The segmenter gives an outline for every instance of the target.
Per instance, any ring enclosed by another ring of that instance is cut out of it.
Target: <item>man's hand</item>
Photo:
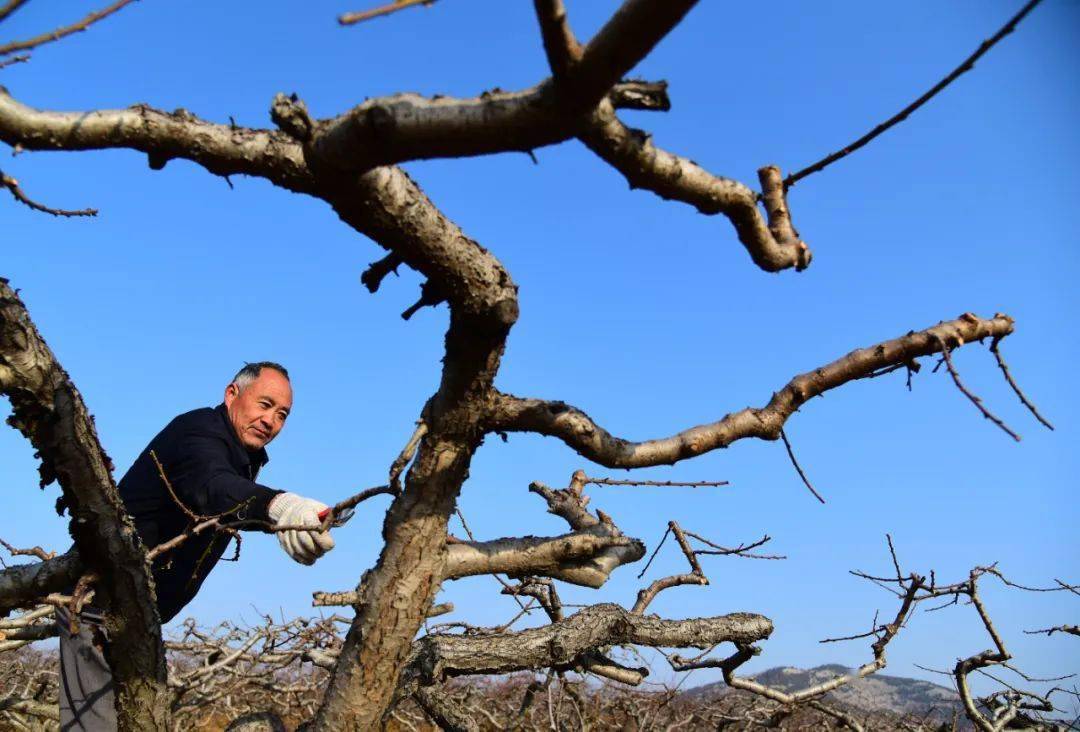
[[[268,515],[275,526],[319,526],[321,522],[318,517],[319,513],[328,508],[325,504],[293,493],[285,492],[274,497],[268,507]],[[320,557],[334,547],[334,541],[328,531],[290,529],[276,532],[279,542],[284,550],[296,561],[305,565],[311,565]]]

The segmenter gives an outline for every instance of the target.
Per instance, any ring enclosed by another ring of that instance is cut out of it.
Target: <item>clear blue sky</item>
[[[973,565],[996,561],[1017,582],[1080,581],[1075,490],[1080,402],[1073,373],[1079,361],[1077,227],[1080,3],[1046,0],[1017,31],[937,100],[863,151],[800,183],[789,197],[795,223],[816,254],[808,271],[766,274],[753,267],[727,221],[636,191],[577,142],[537,151],[538,166],[521,154],[405,165],[442,210],[503,261],[520,287],[521,311],[497,383],[505,391],[572,401],[619,435],[637,439],[660,436],[766,400],[792,376],[862,346],[970,312],[1012,314],[1018,329],[1002,346],[1018,378],[1059,429],[1052,433],[1037,425],[1007,389],[985,347],[964,348],[955,359],[967,383],[1025,437],[1018,445],[983,419],[942,373],[922,372],[908,394],[901,374],[847,386],[807,405],[787,426],[796,452],[829,503],[820,505],[804,490],[779,444],[748,441],[672,468],[639,472],[650,479],[732,480],[717,490],[593,487],[593,503],[653,548],[669,519],[726,544],[770,534],[787,562],[706,561],[711,587],[669,590],[653,608],[672,617],[756,610],[775,619],[776,632],[751,668],[867,660],[865,645],[819,646],[817,639],[866,630],[876,609],[895,612],[891,597],[846,572],[889,568],[883,534],[891,532],[906,568],[959,581]],[[140,153],[24,154],[1,164],[31,195],[56,206],[101,208],[95,220],[57,220],[1,200],[3,268],[85,397],[120,476],[149,439],[176,413],[218,402],[227,379],[245,360],[278,359],[293,372],[297,405],[262,477],[269,484],[332,502],[381,481],[437,381],[447,311],[426,309],[405,324],[398,316],[418,296],[418,276],[405,272],[371,297],[358,276],[383,250],[341,224],[326,204],[275,189],[262,180],[234,179],[235,187],[182,160],[154,173]],[[68,111],[143,103],[263,127],[275,92],[297,92],[320,117],[335,114],[368,97],[400,91],[471,96],[491,87],[522,88],[545,76],[546,66],[529,4],[451,0],[345,30],[334,21],[348,3],[174,3],[145,0],[78,36],[39,50],[31,63],[2,70],[0,82],[26,104]],[[674,109],[666,114],[627,113],[627,121],[653,131],[657,144],[749,184],[764,163],[795,170],[853,139],[927,89],[1016,11],[1020,2],[969,0],[945,3],[777,3],[764,12],[749,4],[704,2],[634,72],[670,81]],[[270,536],[249,535],[240,564],[220,564],[188,611],[208,623],[267,611],[310,614],[310,591],[348,589],[375,560],[385,498],[376,498],[336,535],[338,548],[311,569],[290,562]],[[515,435],[480,448],[460,502],[479,538],[565,530],[526,489],[531,480],[562,486],[576,468],[609,476],[554,440]],[[1044,677],[1079,671],[1076,639],[1025,635],[1020,630],[1077,621],[1080,597],[1003,591],[987,582],[986,601],[1022,669]],[[38,492],[32,449],[14,430],[0,431],[0,478],[9,497],[0,535],[11,543],[67,548],[66,523],[52,513],[57,487]],[[970,607],[917,616],[890,648],[888,673],[927,677],[911,664],[945,667],[990,645]],[[501,623],[513,608],[490,577],[447,584],[442,596],[472,623]],[[679,553],[667,545],[644,581],[624,567],[601,592],[566,588],[567,602],[630,601],[641,583],[684,568]],[[0,28],[4,39],[33,35],[92,9],[81,2],[28,4]],[[618,3],[570,2],[574,29],[587,39]]]

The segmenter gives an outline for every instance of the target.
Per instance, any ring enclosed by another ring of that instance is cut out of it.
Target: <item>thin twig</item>
[[[19,549],[0,538],[0,544],[13,556],[33,556],[44,561],[52,559],[56,556],[56,552],[47,552],[40,545],[25,549]]]
[[[28,197],[20,188],[18,180],[0,171],[0,186],[7,188],[15,199],[32,209],[41,212],[60,217],[92,217],[97,215],[97,209],[68,210],[49,207],[39,203]],[[9,62],[15,62],[9,59],[5,64]]]
[[[191,521],[198,523],[207,519],[217,517],[201,516],[193,511],[178,497],[166,475],[164,468],[157,456],[155,451],[151,448],[149,455],[154,463],[163,482],[173,500],[177,505]]]
[[[749,551],[765,544],[771,540],[771,536],[765,535],[760,539],[750,543],[743,543],[736,547],[730,548],[719,545],[693,532],[684,530],[685,535],[693,538],[713,548],[713,550],[695,550],[695,554],[702,555],[717,555],[724,556],[733,555],[751,559],[782,560],[788,558],[783,555],[771,555],[753,554]]]
[[[84,31],[91,25],[113,14],[136,0],[119,0],[111,5],[101,10],[93,12],[74,24],[51,31],[26,40],[12,42],[0,47],[0,55],[5,55],[19,51],[28,50],[50,42],[56,41],[74,33]]]
[[[30,54],[23,54],[0,61],[0,69],[16,64],[28,62],[31,58]]]
[[[671,532],[672,528],[670,522],[669,524],[656,548],[650,557],[642,571],[637,575],[637,579],[641,579],[647,571]]]
[[[991,48],[1014,30],[1017,25],[1041,0],[1031,0],[991,38],[982,42],[975,52],[967,58],[957,67],[928,91],[898,113],[876,127],[867,134],[821,160],[787,177],[784,182],[785,189],[789,188],[801,179],[821,170],[836,161],[859,149],[895,125],[904,120],[963,74],[973,68],[975,63]]]
[[[965,387],[961,381],[958,373],[953,364],[948,345],[939,336],[937,340],[940,345],[945,364],[957,388],[981,411],[985,418],[990,420],[1015,440],[1019,442],[1022,437],[1010,428],[999,418],[988,410],[983,404],[981,399]]]
[[[398,493],[391,485],[382,485],[363,490],[339,502],[330,508],[322,522],[322,531],[328,530],[334,524],[335,520],[345,512],[353,508],[360,503],[368,499],[381,494],[397,495]]]
[[[427,6],[432,4],[437,0],[395,0],[395,2],[372,9],[364,11],[357,11],[345,13],[339,16],[338,21],[340,25],[344,26],[356,24],[361,22],[393,13],[400,10],[422,4]]]
[[[787,451],[789,457],[798,474],[805,485],[815,497],[824,505],[825,499],[816,491],[808,479],[798,462],[793,452],[793,450],[784,430],[780,429],[780,434]]]
[[[692,482],[670,481],[633,480],[625,479],[596,478],[590,477],[585,480],[585,484],[607,485],[648,486],[671,487],[713,487],[730,485],[730,481],[698,481]]]
[[[1007,382],[1019,398],[1024,406],[1028,408],[1038,421],[1051,430],[1055,429],[1053,425],[1046,419],[1042,416],[1034,405],[1026,396],[1014,380],[1005,361],[1002,356],[999,349],[999,339],[994,339],[990,346],[990,350],[994,355],[1001,370]]]

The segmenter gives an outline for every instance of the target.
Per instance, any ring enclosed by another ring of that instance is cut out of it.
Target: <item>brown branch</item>
[[[812,708],[835,719],[853,732],[864,732],[865,728],[853,715],[842,711],[817,700],[813,700],[807,704]]]
[[[431,688],[420,687],[414,692],[413,697],[424,711],[440,730],[447,732],[480,732],[480,727],[469,714],[450,699],[443,689],[437,687]]]
[[[31,58],[30,54],[22,54],[6,59],[0,60],[0,69],[21,63],[28,62]]]
[[[584,653],[610,645],[631,644],[658,647],[683,647],[708,648],[724,642],[750,643],[767,638],[772,632],[772,623],[763,616],[743,613],[707,618],[669,620],[633,614],[614,604],[597,604],[584,609],[562,621],[537,628],[492,636],[428,635],[416,641],[409,673],[428,685],[448,676],[505,673],[526,669],[551,668],[558,670],[573,670]]]
[[[35,201],[26,195],[20,187],[17,179],[7,175],[0,169],[0,185],[7,189],[16,200],[34,210],[59,217],[92,217],[97,215],[97,209],[68,210],[49,207]]]
[[[398,494],[401,490],[400,477],[403,471],[412,460],[421,442],[428,430],[428,424],[421,418],[416,424],[416,428],[404,447],[392,464],[389,473],[389,484]]]
[[[928,91],[898,113],[855,141],[815,163],[789,176],[784,182],[785,189],[790,187],[800,180],[823,169],[832,163],[859,149],[889,129],[905,119],[944,89],[964,73],[972,69],[977,61],[998,42],[1013,31],[1017,25],[1041,0],[1029,0],[1018,13],[1014,16],[996,33],[990,38],[982,42],[976,51]]]
[[[691,568],[691,572],[687,574],[669,576],[652,582],[649,586],[639,591],[635,603],[630,612],[640,616],[661,591],[677,586],[689,584],[708,585],[709,581],[703,572],[694,552],[680,526],[674,521],[669,521],[668,527],[678,543]]]
[[[352,25],[375,18],[391,14],[400,10],[423,4],[427,6],[433,5],[436,0],[394,0],[394,2],[365,11],[357,11],[345,13],[339,16],[338,21],[340,25],[345,26]]]
[[[668,85],[666,81],[651,82],[638,80],[625,80],[614,86],[609,96],[614,109],[632,109],[642,111],[669,111],[672,107],[667,91]]]
[[[675,463],[731,444],[738,440],[753,437],[772,440],[778,439],[785,422],[796,410],[812,398],[844,384],[863,378],[890,364],[903,363],[939,352],[943,341],[957,342],[958,337],[966,343],[990,337],[1005,337],[1013,331],[1013,320],[1002,314],[986,320],[966,313],[961,318],[855,351],[831,363],[797,376],[774,395],[765,407],[744,409],[728,415],[719,421],[691,428],[671,437],[635,442],[615,437],[595,423],[587,414],[563,402],[522,398],[497,392],[485,426],[489,432],[531,432],[556,437],[591,461],[612,468],[633,468]]]
[[[598,156],[623,174],[632,188],[649,190],[662,198],[685,202],[706,215],[723,214],[734,226],[738,237],[758,267],[773,272],[793,267],[799,270],[806,269],[812,258],[808,245],[800,239],[791,224],[777,167],[768,166],[759,170],[759,180],[765,191],[767,221],[758,208],[758,195],[744,184],[710,173],[692,161],[658,148],[647,133],[626,127],[617,116],[611,103],[605,100],[590,115],[584,129],[578,133],[578,138]]]
[[[403,261],[399,254],[392,252],[379,260],[370,264],[366,270],[361,274],[361,281],[368,291],[373,294],[377,292],[383,279],[390,273],[397,274],[397,268],[403,264]]]
[[[33,564],[12,566],[0,571],[0,618],[15,608],[32,605],[42,596],[70,587],[85,570],[84,566],[76,550],[48,560]]]
[[[173,158],[191,159],[216,175],[246,174],[262,177],[286,189],[318,196],[334,205],[345,222],[394,251],[410,266],[429,277],[446,273],[393,243],[393,237],[403,238],[402,231],[377,222],[379,210],[358,205],[372,194],[387,199],[416,186],[411,182],[388,186],[388,179],[404,175],[400,171],[376,166],[413,159],[462,156],[529,150],[579,136],[601,156],[631,178],[633,184],[688,203],[707,214],[722,214],[729,218],[757,264],[769,271],[807,267],[811,255],[803,242],[791,239],[777,241],[757,206],[758,195],[741,183],[711,175],[690,161],[658,150],[642,142],[616,119],[609,101],[600,106],[610,112],[611,128],[581,132],[578,117],[568,115],[548,87],[543,85],[521,92],[493,92],[474,99],[425,99],[411,93],[370,100],[331,120],[320,121],[307,144],[307,154],[292,132],[285,134],[203,122],[182,109],[171,115],[141,105],[127,110],[63,113],[37,111],[15,101],[0,88],[0,140],[29,149],[78,149],[131,148],[146,152],[151,166],[158,170]],[[339,180],[329,188],[318,183],[308,165],[309,157],[328,170],[368,173],[349,186]],[[440,280],[438,289],[452,299],[457,293]]]
[[[574,64],[580,61],[582,54],[582,49],[569,25],[566,9],[562,0],[534,0],[534,7],[540,28],[543,44],[549,65],[556,80],[564,78]]]
[[[56,704],[48,704],[35,700],[6,697],[0,700],[0,712],[14,712],[53,721],[59,723],[59,711]]]
[[[159,475],[175,505],[180,508],[187,518],[193,522],[200,522],[208,519],[221,517],[224,513],[217,516],[201,516],[190,509],[179,497],[175,492],[166,474],[163,466],[159,460],[154,450],[150,450],[149,454],[156,467]]]
[[[346,520],[351,517],[350,511],[358,504],[374,496],[386,494],[397,496],[401,491],[390,485],[382,485],[363,490],[337,503],[330,508],[320,527],[320,531],[328,531],[338,519]],[[279,532],[284,527],[275,527]]]
[[[736,677],[733,672],[755,653],[743,648],[731,657],[715,664],[720,666],[725,682],[730,687],[747,691],[786,705],[808,702],[853,681],[875,673],[886,665],[885,649],[906,622],[916,602],[918,593],[924,586],[922,577],[912,573],[905,581],[905,590],[901,604],[892,622],[882,626],[882,632],[871,646],[873,660],[863,665],[853,673],[845,674],[794,692],[784,692],[751,679]]]
[[[780,436],[786,449],[789,459],[796,470],[803,483],[820,503],[825,504],[825,500],[815,489],[808,479],[805,473],[798,462],[794,454],[793,450],[784,430],[780,429]]]
[[[26,40],[13,42],[0,46],[0,56],[20,51],[29,50],[50,42],[56,41],[75,33],[84,31],[93,24],[109,16],[136,0],[118,0],[112,4],[101,10],[93,12],[74,24],[51,31]]]
[[[589,533],[572,533],[554,537],[522,537],[498,539],[484,542],[463,542],[448,544],[443,579],[454,579],[485,574],[506,574],[512,577],[545,576],[584,586],[597,588],[603,585],[614,567],[605,566],[601,561],[617,551],[622,563],[635,561],[644,555],[644,547],[638,540],[623,536],[600,536]]]
[[[995,339],[991,341],[990,350],[994,355],[1001,370],[1007,382],[1019,398],[1024,406],[1028,408],[1038,421],[1051,430],[1054,430],[1054,426],[1045,418],[1041,415],[1033,403],[1025,395],[1013,378],[1007,364],[1000,352],[999,345],[999,339]]]
[[[21,300],[5,280],[0,280],[0,392],[9,397],[13,409],[9,422],[31,441],[40,458],[42,486],[57,480],[72,517],[70,530],[86,568],[103,578],[97,585],[107,607],[106,626],[111,641],[105,652],[113,672],[121,728],[164,729],[168,694],[160,629],[145,550],[124,507],[111,474],[111,462],[102,449],[90,415],[80,395],[36,329]]]
[[[1003,421],[987,409],[980,398],[964,386],[953,364],[950,354],[950,349],[944,340],[939,339],[940,348],[946,366],[957,388],[978,408],[985,418],[990,420],[1016,441],[1021,441],[1021,436],[1007,426]],[[963,346],[963,341],[958,344]]]
[[[56,557],[56,552],[46,552],[43,548],[39,546],[23,549],[19,549],[0,538],[0,546],[3,546],[13,556],[33,556],[43,561],[47,561]]]
[[[549,512],[564,519],[576,534],[615,538],[626,538],[608,515],[598,510],[594,516],[587,508],[589,500],[584,493],[586,475],[579,470],[572,475],[569,486],[565,489],[554,490],[539,482],[533,482],[528,490],[540,496],[547,502]],[[560,570],[565,576],[571,575],[577,577],[576,583],[599,587],[614,570],[623,565],[637,561],[643,557],[645,552],[643,544],[634,538],[624,545],[614,545],[588,559],[568,564]]]
[[[582,51],[580,60],[574,63],[560,83],[560,90],[573,109],[583,111],[592,110],[615,84],[645,57],[682,19],[696,5],[696,0],[627,0],[593,37]]]
[[[4,20],[15,11],[28,2],[28,0],[8,0],[0,9],[0,21]]]
[[[1056,632],[1060,632],[1073,635],[1080,636],[1080,626],[1065,624],[1061,625],[1037,630],[1023,631],[1026,634],[1045,634],[1049,636]]]
[[[644,486],[673,487],[704,487],[725,486],[730,485],[730,481],[699,481],[691,482],[669,481],[661,481],[600,478],[588,477],[585,482],[588,484],[605,485]]]

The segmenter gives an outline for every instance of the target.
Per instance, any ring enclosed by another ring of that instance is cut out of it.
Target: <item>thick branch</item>
[[[210,172],[223,176],[241,174],[263,177],[282,187],[299,192],[311,192],[313,180],[304,161],[302,147],[288,135],[274,131],[250,129],[206,122],[183,110],[168,114],[143,105],[136,105],[127,109],[84,112],[57,112],[36,110],[13,99],[5,88],[0,87],[0,141],[30,150],[80,150],[125,148],[147,152],[152,167],[161,168],[172,158],[184,158],[200,164]]]
[[[743,409],[712,423],[691,428],[671,437],[639,442],[633,442],[615,437],[594,423],[587,414],[563,402],[526,399],[500,393],[493,401],[487,425],[489,431],[527,431],[557,437],[588,459],[611,468],[632,468],[674,463],[719,448],[748,437],[775,440],[787,419],[810,399],[849,382],[869,376],[886,366],[905,363],[940,351],[942,342],[954,348],[959,344],[988,338],[1001,338],[1013,332],[1013,319],[1000,314],[991,319],[982,319],[968,313],[955,320],[944,322],[927,329],[854,351],[831,363],[796,377],[775,394],[765,407]]]
[[[605,536],[586,533],[572,533],[554,537],[527,537],[498,539],[484,542],[455,543],[448,545],[445,578],[452,579],[483,574],[506,574],[512,577],[531,576],[545,576],[597,589],[607,581],[611,570],[607,562],[603,561],[611,550],[619,548],[622,562],[636,561],[644,555],[645,548],[640,541],[623,536]]]
[[[411,672],[420,676],[426,685],[450,676],[473,674],[497,674],[537,668],[574,669],[583,654],[611,645],[632,644],[656,647],[693,647],[703,649],[725,642],[750,643],[767,638],[772,633],[772,622],[763,616],[745,613],[737,613],[719,617],[672,620],[635,615],[616,605],[600,604],[589,607],[562,621],[538,628],[491,636],[429,635],[416,641],[416,654],[411,664]]]
[[[662,198],[688,203],[705,215],[723,214],[731,221],[740,240],[758,266],[768,271],[777,271],[792,267],[802,271],[810,264],[811,256],[808,246],[800,239],[791,225],[778,168],[764,167],[758,174],[764,191],[768,221],[762,216],[757,204],[757,194],[742,183],[711,174],[693,162],[656,147],[650,134],[624,126],[609,102],[603,102],[592,114],[587,126],[579,135],[582,142],[600,157],[622,173],[632,187],[650,190]]]
[[[560,89],[574,109],[584,112],[595,107],[614,85],[632,69],[676,26],[695,4],[697,0],[627,0],[589,42],[582,52],[581,59],[570,68],[564,80],[560,80]]]
[[[123,728],[156,728],[165,726],[165,664],[152,581],[142,545],[120,499],[110,471],[111,462],[100,446],[91,418],[80,395],[35,328],[25,308],[6,280],[0,280],[0,391],[10,398],[13,412],[9,422],[29,439],[41,458],[40,472],[43,486],[57,479],[72,516],[71,530],[83,562],[103,580],[98,584],[106,596],[106,624],[110,639],[107,652],[116,682],[117,705]]]
[[[610,516],[597,509],[595,517],[587,508],[589,500],[584,494],[584,487],[589,478],[579,469],[572,475],[570,483],[566,489],[554,490],[538,482],[531,483],[529,491],[541,496],[547,503],[549,512],[564,519],[577,534],[618,539],[625,538]],[[634,539],[625,544],[615,544],[586,559],[562,565],[562,579],[593,587],[599,587],[613,571],[622,565],[638,561],[644,556],[645,549],[640,541]]]
[[[439,728],[447,732],[479,732],[480,728],[467,712],[459,707],[449,699],[445,689],[437,688],[426,688],[420,687],[414,693],[414,698],[419,705],[430,718],[435,721]]]
[[[33,564],[12,566],[0,571],[0,616],[4,616],[12,609],[34,604],[35,600],[53,592],[59,592],[71,587],[85,570],[77,552],[73,551],[58,557]]]

